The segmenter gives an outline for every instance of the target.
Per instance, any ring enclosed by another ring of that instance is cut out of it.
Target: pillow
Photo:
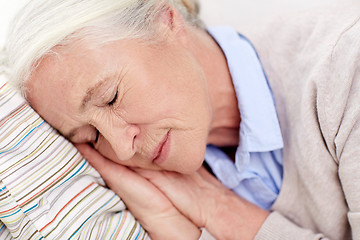
[[[119,197],[112,191],[106,188],[104,182],[99,175],[80,154],[74,146],[49,125],[27,104],[25,100],[8,85],[4,79],[0,79],[0,233],[0,239],[138,239],[150,239],[142,227],[133,217]]]

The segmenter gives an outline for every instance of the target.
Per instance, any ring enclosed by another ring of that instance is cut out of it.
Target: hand
[[[172,202],[182,214],[186,216],[199,227],[204,227],[217,239],[253,239],[269,214],[268,212],[241,198],[223,186],[217,179],[207,172],[205,168],[201,168],[197,173],[187,175],[171,172],[164,172],[139,169],[134,170],[146,178],[159,188]]]
[[[201,236],[199,228],[186,218],[177,210],[163,193],[147,180],[133,171],[126,167],[113,162],[107,159],[87,144],[76,144],[76,146],[81,153],[100,174],[111,189],[120,196],[136,219],[140,222],[147,231],[152,239],[197,239]]]

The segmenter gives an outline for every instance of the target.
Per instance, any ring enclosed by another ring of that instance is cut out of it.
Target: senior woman
[[[358,49],[360,41],[359,6],[305,15],[271,24],[251,36],[257,52],[248,40],[229,27],[208,28],[206,32],[197,16],[197,3],[192,1],[149,0],[145,1],[117,0],[70,0],[60,1],[32,0],[19,16],[9,39],[8,49],[10,78],[39,113],[51,124],[74,143],[100,173],[107,183],[125,202],[153,239],[197,239],[200,235],[199,228],[204,228],[217,239],[350,239],[360,239],[360,186],[358,157],[360,153],[358,141],[360,132]],[[202,167],[204,157],[212,174]]]

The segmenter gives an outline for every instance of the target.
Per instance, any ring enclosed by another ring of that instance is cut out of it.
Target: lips
[[[170,145],[169,147],[170,137],[170,130],[169,130],[163,139],[155,149],[153,153],[153,156],[152,161],[157,164],[160,164],[164,162],[167,158],[169,151]]]

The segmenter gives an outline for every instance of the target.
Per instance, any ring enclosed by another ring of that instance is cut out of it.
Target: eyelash
[[[112,106],[116,101],[118,97],[118,91],[116,91],[116,93],[114,97],[108,104],[108,106]]]
[[[118,97],[118,91],[116,91],[116,93],[113,99],[109,102],[108,101],[108,106],[112,106],[116,101]],[[99,138],[100,133],[96,128],[96,136],[94,142],[94,143],[98,143],[97,142]]]
[[[96,128],[96,136],[94,142],[94,143],[98,143],[97,142],[99,138],[100,133]]]

